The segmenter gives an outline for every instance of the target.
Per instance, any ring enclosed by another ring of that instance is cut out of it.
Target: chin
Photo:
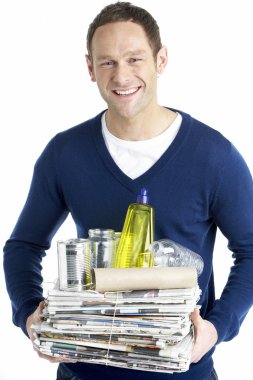
[[[139,109],[131,107],[131,109],[129,108],[125,108],[123,107],[121,108],[118,107],[114,109],[116,114],[123,118],[127,119],[131,119],[135,117],[139,114],[143,112],[145,112],[145,110],[140,110],[142,109],[138,108]]]

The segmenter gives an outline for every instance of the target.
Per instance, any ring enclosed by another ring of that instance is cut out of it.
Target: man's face
[[[92,40],[92,55],[91,59],[87,59],[88,68],[92,80],[96,81],[101,95],[106,102],[110,113],[115,116],[129,119],[133,118],[143,112],[147,111],[149,107],[157,104],[157,73],[161,72],[167,61],[166,49],[164,52],[165,57],[158,53],[157,59],[154,59],[153,53],[144,31],[140,25],[130,22],[117,22],[104,25],[100,27],[96,30]]]

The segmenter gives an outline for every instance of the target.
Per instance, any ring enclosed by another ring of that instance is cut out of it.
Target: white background
[[[8,239],[25,200],[31,178],[34,163],[47,142],[58,132],[73,126],[96,114],[105,107],[94,84],[89,79],[85,65],[85,39],[88,26],[95,16],[110,1],[60,0],[8,0],[0,2],[0,55],[0,103],[1,107],[0,120],[1,209],[0,234],[1,246]],[[157,20],[160,26],[162,38],[169,51],[169,61],[166,73],[159,78],[159,91],[161,104],[181,109],[217,129],[232,141],[243,155],[252,172],[253,168],[252,139],[252,99],[253,77],[252,39],[253,31],[251,1],[243,0],[190,0],[145,0],[134,3],[148,9]],[[1,267],[0,280],[1,303],[0,326],[0,380],[31,379],[42,380],[55,378],[56,366],[38,358],[29,341],[18,328],[12,325],[10,304],[6,291]],[[252,366],[253,314],[251,309],[242,327],[239,336],[230,342],[220,344],[214,357],[220,380],[250,379]],[[215,250],[215,277],[218,296],[225,283],[232,260],[224,239],[219,233]],[[65,239],[75,236],[75,231],[71,219],[67,221],[55,237],[47,257],[44,261],[44,277],[47,282],[53,281],[57,275],[56,241],[61,238]]]

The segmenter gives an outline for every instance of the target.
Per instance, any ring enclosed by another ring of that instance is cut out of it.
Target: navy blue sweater
[[[26,334],[25,325],[27,317],[32,313],[43,298],[42,291],[41,261],[51,243],[52,237],[70,212],[76,225],[77,237],[88,237],[88,228],[111,228],[119,232],[122,228],[128,205],[136,200],[137,195],[142,187],[147,188],[155,211],[155,239],[169,238],[185,246],[201,255],[205,263],[204,270],[199,279],[199,285],[202,290],[201,303],[201,315],[213,323],[218,333],[218,342],[232,339],[238,332],[241,324],[253,302],[253,188],[251,175],[244,161],[233,145],[218,132],[193,118],[189,115],[179,111],[183,118],[181,127],[174,141],[157,162],[144,174],[133,180],[124,174],[117,166],[111,157],[105,145],[101,131],[101,114],[82,124],[58,134],[50,141],[36,163],[31,186],[26,203],[10,238],[6,243],[4,260],[7,288],[12,302],[14,323],[22,328]],[[191,365],[189,371],[181,374],[165,374],[123,369],[106,366],[79,363],[67,365],[76,373],[86,379],[102,379],[118,380],[122,375],[126,379],[165,379],[200,380],[208,374],[212,366],[212,349],[199,363]],[[215,301],[215,294],[212,261],[217,226],[228,240],[228,247],[233,253],[234,263],[225,288],[220,298]]]

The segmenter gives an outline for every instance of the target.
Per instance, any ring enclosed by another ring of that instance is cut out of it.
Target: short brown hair
[[[153,52],[154,59],[157,55],[162,46],[159,27],[156,21],[150,13],[144,9],[140,7],[134,5],[129,2],[117,2],[104,7],[101,11],[95,18],[89,26],[87,37],[87,47],[88,53],[91,59],[91,50],[92,40],[95,32],[97,28],[103,25],[110,23],[124,21],[130,21],[134,23],[138,24],[142,27],[146,34],[149,43]]]

